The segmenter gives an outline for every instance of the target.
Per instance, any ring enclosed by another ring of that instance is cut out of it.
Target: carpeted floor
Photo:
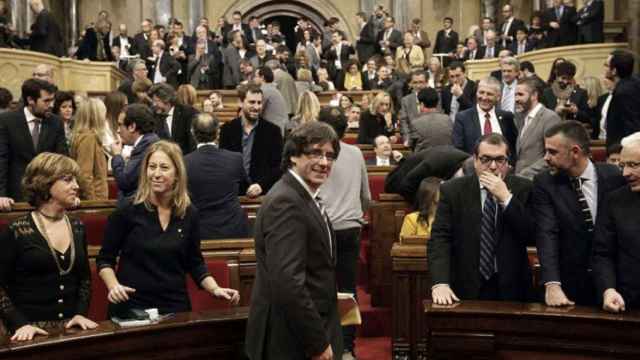
[[[390,337],[360,337],[356,339],[356,355],[358,360],[387,360],[391,359],[391,344]]]

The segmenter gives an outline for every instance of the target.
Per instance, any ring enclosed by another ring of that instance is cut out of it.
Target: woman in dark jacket
[[[360,119],[358,139],[358,144],[373,144],[374,139],[380,135],[385,135],[389,137],[392,144],[396,142],[395,129],[397,119],[392,109],[392,105],[391,96],[385,92],[379,92],[372,102],[370,110],[363,112]]]

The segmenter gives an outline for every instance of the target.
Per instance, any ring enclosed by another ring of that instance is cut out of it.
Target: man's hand
[[[385,124],[386,122],[386,127],[391,128],[393,127],[392,118],[393,120],[391,112],[388,112],[384,114]]]
[[[614,288],[610,288],[604,291],[603,298],[604,298],[603,303],[603,310],[616,313],[625,311],[625,303],[623,298]]]
[[[122,153],[122,150],[123,146],[120,140],[116,140],[111,146],[111,150],[114,156],[123,154]]]
[[[399,151],[395,150],[392,151],[392,156],[396,162],[398,162],[403,158],[403,154]]]
[[[499,201],[504,204],[511,194],[506,184],[501,177],[497,176],[492,173],[488,172],[483,172],[479,178],[480,183]]]
[[[433,303],[440,305],[451,305],[455,302],[459,302],[459,299],[451,289],[448,284],[444,284],[438,285],[432,288],[432,297]]]
[[[553,21],[549,23],[550,27],[552,27],[554,29],[558,29],[560,26],[558,22],[554,21]]]
[[[0,197],[0,211],[4,211],[6,212],[11,211],[14,201],[12,198],[6,197]]]
[[[262,189],[260,185],[256,183],[251,185],[250,185],[246,193],[247,196],[253,198],[260,196],[262,193]]]
[[[545,286],[545,303],[549,306],[568,306],[575,305],[574,301],[569,300],[563,291],[560,284],[550,284]]]
[[[333,360],[334,358],[332,350],[331,345],[329,344],[322,354],[320,354],[312,357],[312,360]]]
[[[451,92],[453,95],[457,97],[461,97],[463,93],[463,88],[457,83],[455,83],[451,88]]]

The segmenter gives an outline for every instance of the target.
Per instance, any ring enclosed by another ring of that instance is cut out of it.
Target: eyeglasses
[[[325,153],[324,153],[320,150],[314,149],[316,150],[312,150],[303,152],[303,154],[304,154],[310,158],[315,161],[321,161],[321,160],[326,158],[327,162],[332,162],[336,160],[336,154],[331,152]]]
[[[501,166],[505,165],[508,159],[507,157],[503,156],[493,157],[485,156],[481,156],[477,159],[479,159],[482,165],[490,165],[492,161],[496,163],[496,165]]]
[[[623,170],[626,168],[628,168],[632,170],[640,169],[640,162],[634,162],[630,161],[628,162],[619,162],[618,165],[621,170]]]

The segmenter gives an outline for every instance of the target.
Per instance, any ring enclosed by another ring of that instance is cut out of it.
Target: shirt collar
[[[168,117],[173,117],[175,106],[173,107],[168,111],[167,116]]]
[[[24,107],[24,112],[26,119],[27,123],[29,123],[35,120],[36,119],[40,119],[31,113],[27,106]]]
[[[597,175],[595,170],[595,166],[593,164],[591,160],[588,160],[588,165],[580,176],[581,179],[586,180],[592,181],[594,184],[597,180]]]
[[[390,164],[390,158],[386,158],[386,159],[381,157],[377,155],[376,156],[376,163],[383,161],[384,161]]]
[[[213,147],[218,148],[218,146],[216,142],[204,142],[206,143],[201,143],[197,144],[197,147],[198,149],[204,146],[215,146]]]
[[[317,196],[319,192],[319,189],[314,192],[312,192],[310,188],[307,184],[293,169],[289,169],[290,174],[299,182],[308,193],[315,202]]]
[[[541,103],[538,103],[527,115],[527,117],[532,118],[534,118],[543,106]]]
[[[139,139],[136,139],[135,143],[134,141],[133,148],[134,148],[138,145],[144,136],[145,135],[142,135],[137,138]]]
[[[487,113],[493,118],[493,117],[497,117],[495,113],[495,106],[490,110],[489,111],[485,111],[481,109],[479,105],[476,105],[477,111],[479,116],[481,120],[484,119],[484,114]]]

